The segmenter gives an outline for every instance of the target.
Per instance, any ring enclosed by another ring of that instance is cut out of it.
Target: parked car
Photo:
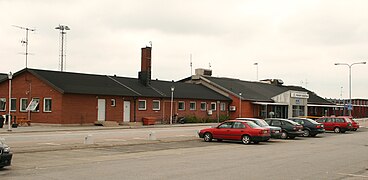
[[[326,131],[333,131],[336,133],[345,133],[345,132],[353,129],[351,120],[347,117],[336,117],[333,116],[329,117],[323,117],[317,120],[316,121],[323,124]]]
[[[2,168],[6,166],[10,166],[11,164],[12,156],[12,152],[10,151],[10,147],[2,142],[1,140],[0,142],[0,168]]]
[[[268,125],[263,119],[253,118],[235,118],[238,120],[251,121],[255,123],[261,127],[268,128],[270,129],[271,134],[271,138],[281,138],[282,130],[280,127],[272,126]]]
[[[265,128],[261,127],[254,123],[249,121],[235,120],[227,120],[229,121],[225,121],[217,126],[212,128],[208,128],[200,130],[198,134],[200,138],[204,138],[204,141],[209,142],[213,140],[213,139],[217,139],[219,141],[225,140],[229,140],[242,141],[243,144],[248,144],[252,142],[256,144],[260,142],[269,140],[270,138],[270,132],[269,128]]]
[[[352,125],[352,129],[350,130],[354,131],[357,131],[359,128],[359,123],[357,121],[353,120],[352,116],[337,116],[340,117],[346,117],[351,121]]]
[[[267,118],[269,119],[265,119],[265,120],[268,124],[272,126],[276,126],[282,128],[281,138],[284,139],[288,138],[293,139],[297,136],[299,136],[303,135],[303,126],[293,121],[287,119],[275,118]]]
[[[318,116],[298,116],[298,118],[308,118],[309,119],[316,120],[322,117]]]
[[[315,121],[311,119],[305,118],[301,118],[295,117],[293,118],[288,118],[291,120],[303,126],[303,136],[306,137],[310,137],[308,136],[314,137],[318,134],[323,133],[325,133],[324,125]]]

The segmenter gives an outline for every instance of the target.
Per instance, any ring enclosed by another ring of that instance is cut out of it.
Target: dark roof
[[[227,78],[220,78],[216,77],[204,76],[205,78],[235,94],[239,95],[240,92],[242,92],[242,98],[253,101],[274,102],[271,98],[276,96],[284,92],[291,90],[308,92],[309,96],[308,103],[326,104],[332,104],[323,98],[319,97],[317,94],[302,87],[294,86],[287,86],[271,84],[260,82],[243,81],[243,80]]]
[[[65,72],[34,69],[24,69],[21,71],[16,73],[15,75],[24,71],[28,71],[37,77],[62,93],[86,94],[101,95],[112,95],[136,97],[146,97],[167,98],[171,98],[171,86],[175,86],[174,94],[174,98],[188,98],[197,99],[220,100],[225,100],[229,101],[232,100],[208,88],[201,85],[178,82],[152,80],[150,85],[146,86],[141,83],[138,78],[134,78],[113,76]]]
[[[1,82],[6,79],[8,78],[8,74],[6,74],[0,73],[0,82]]]

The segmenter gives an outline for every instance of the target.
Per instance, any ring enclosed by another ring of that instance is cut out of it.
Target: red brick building
[[[120,123],[137,122],[142,122],[143,117],[153,117],[159,123],[168,123],[171,115],[171,88],[174,87],[173,96],[173,114],[180,116],[194,116],[199,119],[219,119],[221,115],[224,117],[228,115],[228,109],[231,99],[220,94],[206,87],[201,85],[178,82],[151,80],[151,47],[142,48],[142,64],[141,71],[138,78],[133,78],[113,76],[75,73],[32,69],[24,69],[14,74],[11,83],[11,116],[24,117],[31,120],[32,123],[69,124],[91,124],[97,121],[115,121]],[[5,74],[1,74],[2,80],[0,80],[0,115],[7,114],[9,109],[9,82]]]

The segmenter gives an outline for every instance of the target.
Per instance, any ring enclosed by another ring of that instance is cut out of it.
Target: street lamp
[[[11,118],[11,89],[12,83],[11,85],[13,75],[11,71],[8,75],[9,83],[9,102],[8,117],[8,131],[12,131],[11,126],[11,122],[10,124]]]
[[[170,106],[171,110],[170,113],[171,111],[170,116],[170,124],[172,124],[173,120],[173,96],[175,88],[172,84],[171,89],[171,108]]]
[[[358,62],[356,63],[349,64],[345,63],[336,63],[333,65],[345,65],[349,67],[349,104],[348,106],[349,116],[351,116],[352,107],[352,103],[351,92],[352,91],[351,88],[351,69],[353,65],[360,64],[366,64],[366,62]]]
[[[256,63],[252,64],[256,66],[256,79],[258,82],[258,63]]]
[[[242,94],[240,91],[239,96],[239,118],[241,118],[241,107],[242,101],[241,103],[242,99]]]

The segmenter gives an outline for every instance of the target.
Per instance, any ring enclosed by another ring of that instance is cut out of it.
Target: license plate
[[[279,133],[279,131],[275,131],[275,133]]]
[[[302,131],[300,128],[298,131]]]

